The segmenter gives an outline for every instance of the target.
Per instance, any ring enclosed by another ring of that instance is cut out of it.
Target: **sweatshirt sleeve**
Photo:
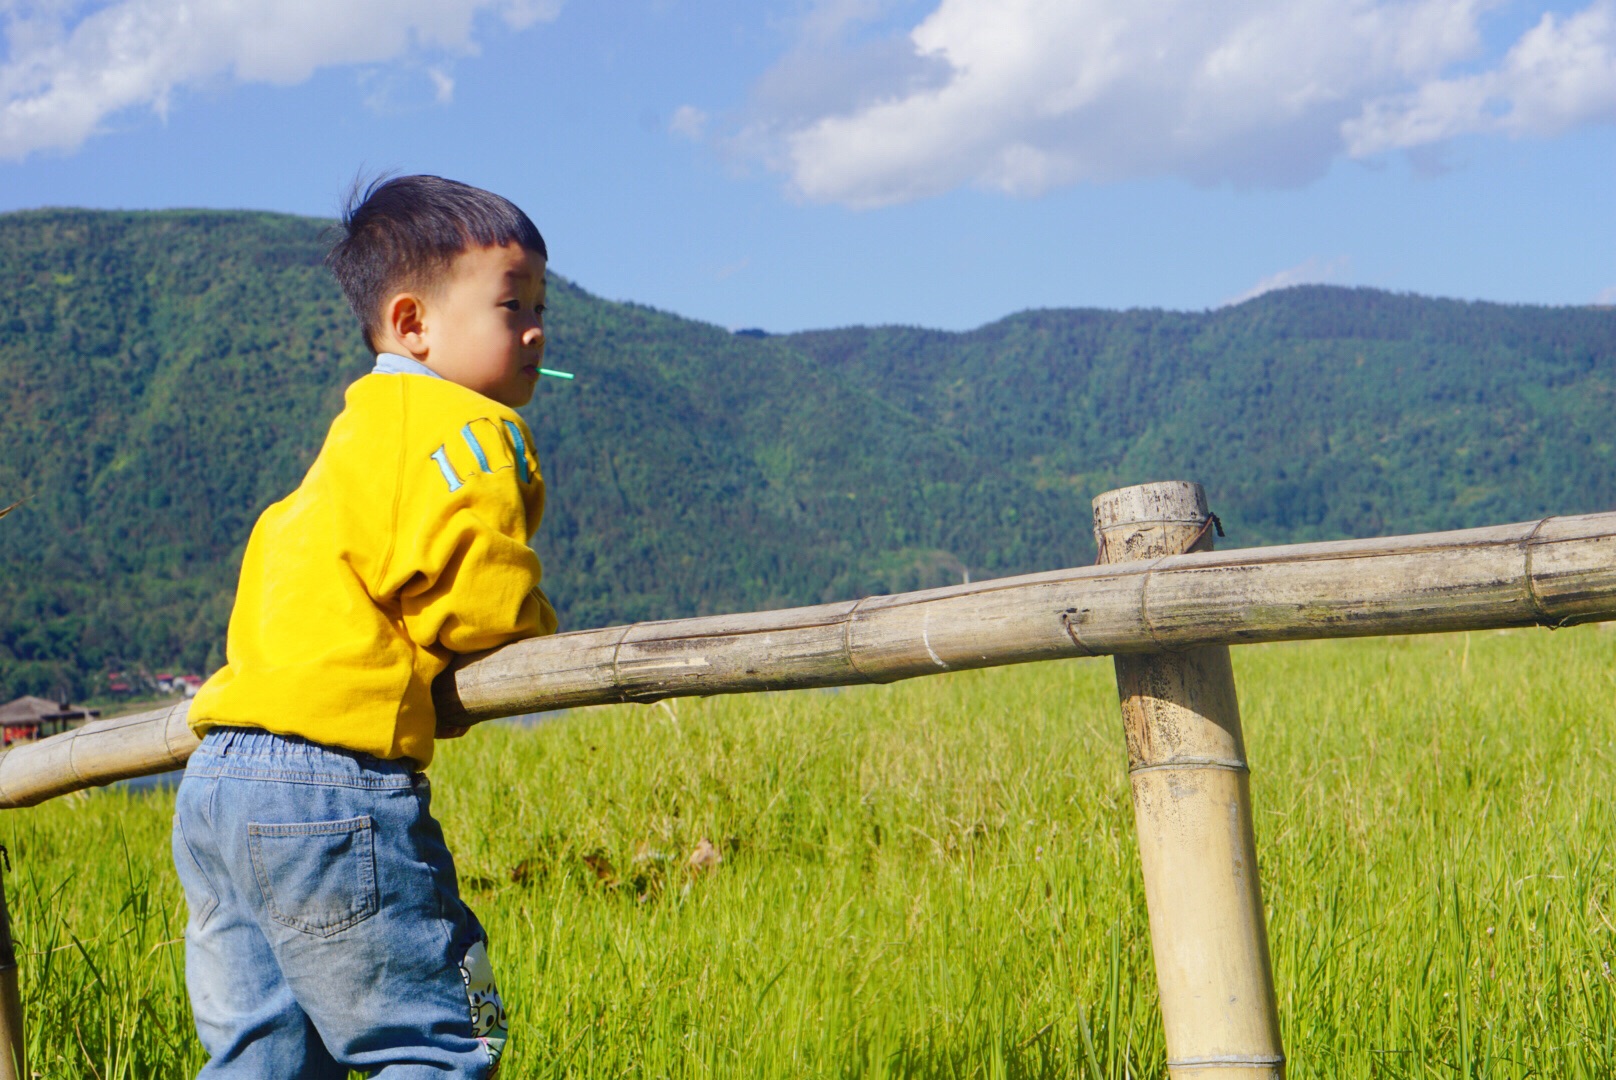
[[[400,614],[409,637],[422,647],[465,653],[484,651],[521,638],[554,633],[558,621],[540,586],[541,566],[528,541],[539,522],[544,500],[543,481],[530,449],[532,440],[521,421],[495,416],[474,418],[460,426],[446,425],[441,442],[417,441],[402,464],[394,530],[395,546],[386,576],[396,583]]]

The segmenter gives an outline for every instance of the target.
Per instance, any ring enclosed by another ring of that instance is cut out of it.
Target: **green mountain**
[[[1465,526],[1616,507],[1611,416],[1616,409],[1616,310],[1472,304],[1328,287],[1297,288],[1206,314],[1058,310],[1026,312],[965,334],[884,326],[769,337],[734,333],[637,305],[607,302],[555,277],[550,298],[550,365],[578,373],[576,383],[546,383],[527,410],[550,486],[551,507],[536,541],[564,627],[811,602],[1090,561],[1088,499],[1105,488],[1156,478],[1201,480],[1236,545]],[[369,366],[355,327],[321,262],[328,222],[258,213],[41,211],[0,216],[0,438],[0,506],[28,497],[0,526],[0,701],[18,693],[93,692],[110,669],[209,668],[219,661],[237,564],[255,515],[297,484],[348,384]]]

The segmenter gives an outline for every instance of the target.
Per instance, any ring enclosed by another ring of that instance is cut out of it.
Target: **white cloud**
[[[1565,19],[1549,12],[1511,48],[1498,67],[1477,74],[1428,82],[1409,93],[1367,104],[1361,116],[1343,125],[1350,153],[1366,157],[1389,150],[1411,148],[1478,132],[1514,135],[1552,135],[1583,123],[1616,120],[1616,0],[1601,0]]]
[[[1291,186],[1316,178],[1338,157],[1436,141],[1473,129],[1537,134],[1612,115],[1604,99],[1615,76],[1607,29],[1616,0],[1600,0],[1568,19],[1547,18],[1523,37],[1493,71],[1476,76],[1489,88],[1479,107],[1465,104],[1476,92],[1453,69],[1484,59],[1481,19],[1499,0],[990,0],[942,0],[901,42],[908,69],[899,78],[886,42],[884,74],[880,86],[846,64],[837,85],[840,103],[806,115],[782,108],[755,125],[774,139],[765,155],[807,199],[870,207],[934,195],[965,185],[1029,195],[1076,182],[1172,174],[1200,183]],[[800,48],[760,82],[756,98],[765,111],[783,96],[778,83],[812,84],[812,70],[834,68],[835,57],[822,57],[805,72]],[[849,0],[825,0],[821,8],[846,8]]]
[[[724,281],[748,269],[751,261],[750,256],[746,256],[734,262],[724,265],[714,272],[713,277],[715,281]]]
[[[1230,306],[1246,302],[1269,292],[1298,285],[1333,283],[1341,280],[1350,272],[1351,260],[1346,255],[1327,260],[1311,257],[1299,264],[1276,272],[1261,279],[1247,290],[1225,301],[1223,306]]]
[[[1601,290],[1595,297],[1593,302],[1597,305],[1606,306],[1616,306],[1616,285],[1612,285]]]
[[[780,171],[791,168],[784,148],[790,136],[828,116],[848,114],[870,105],[945,83],[949,69],[940,59],[918,56],[908,33],[916,16],[936,0],[801,0],[804,11],[787,32],[794,38],[790,46],[752,86],[748,107],[720,122],[722,135],[709,141],[738,166],[757,159]]]
[[[431,67],[426,71],[433,85],[435,100],[440,104],[449,104],[453,99],[455,81],[451,75],[443,69],[438,67]]]
[[[0,158],[19,158],[43,149],[71,150],[102,129],[106,118],[132,107],[148,107],[165,114],[176,90],[219,78],[284,85],[300,83],[325,66],[386,62],[418,50],[465,54],[475,51],[474,23],[479,14],[495,14],[515,29],[557,15],[562,0],[124,0],[89,5],[52,0],[16,0],[1,8],[8,54],[0,68]],[[432,76],[439,97],[446,100],[453,90],[452,80],[441,70]]]
[[[672,116],[669,125],[669,132],[694,141],[702,140],[708,121],[708,115],[700,109],[687,104],[679,107]]]
[[[361,101],[365,108],[379,115],[388,116],[403,115],[450,104],[453,100],[455,80],[444,65],[424,65],[409,58],[357,68],[354,84],[362,91]]]
[[[542,21],[553,21],[560,13],[564,0],[505,0],[497,5],[505,22],[514,30],[522,30]]]

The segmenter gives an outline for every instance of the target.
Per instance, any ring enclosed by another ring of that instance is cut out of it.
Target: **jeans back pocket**
[[[278,923],[315,936],[329,937],[374,915],[379,908],[372,817],[363,815],[339,821],[248,825],[248,840],[254,869],[269,915]]]

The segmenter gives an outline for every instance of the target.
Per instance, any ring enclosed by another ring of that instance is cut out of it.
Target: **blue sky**
[[[52,205],[107,207],[246,207],[331,215],[345,185],[361,167],[436,172],[504,192],[530,212],[550,241],[553,268],[594,292],[729,326],[785,330],[892,321],[958,330],[1037,306],[1211,308],[1283,283],[1323,281],[1475,299],[1556,304],[1616,303],[1616,0],[1551,4],[1498,0],[908,0],[593,0],[0,0],[0,210]]]

